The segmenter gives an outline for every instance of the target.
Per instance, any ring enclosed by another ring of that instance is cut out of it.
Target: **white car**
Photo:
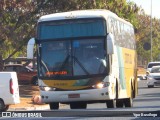
[[[149,62],[147,66],[147,71],[150,72],[153,66],[160,66],[160,62],[158,61],[156,62]]]
[[[20,103],[19,88],[18,83],[17,76],[16,72],[0,72],[0,112],[7,111],[7,110],[9,107],[9,105],[16,104]]]
[[[160,86],[160,66],[153,66],[148,76],[147,77],[147,84],[148,88],[156,86]]]

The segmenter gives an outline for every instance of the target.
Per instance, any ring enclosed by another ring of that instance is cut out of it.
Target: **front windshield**
[[[107,68],[106,59],[106,55],[104,47],[104,38],[100,37],[102,38],[92,39],[87,39],[71,40],[67,40],[63,41],[63,40],[58,41],[54,41],[42,42],[40,46],[40,52],[41,54],[39,63],[41,64],[39,69],[40,71],[40,76],[49,76],[47,77],[56,76],[74,76],[93,75],[102,74],[106,73],[106,66]]]
[[[155,67],[151,69],[151,73],[160,73],[160,67]]]
[[[154,66],[159,66],[160,64],[160,63],[150,63],[148,66],[148,68],[152,68]]]
[[[84,41],[79,40],[75,40],[73,43],[73,55],[75,58],[73,62],[73,67],[74,75],[83,75],[98,74],[102,74],[104,71],[106,66],[106,62],[104,46],[104,40],[96,39],[94,40],[90,39],[88,40],[82,40]]]

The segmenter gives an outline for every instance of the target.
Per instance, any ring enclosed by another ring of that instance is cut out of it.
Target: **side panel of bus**
[[[113,64],[112,62],[112,67],[116,67],[116,68],[119,73],[113,73],[114,74],[115,74],[114,76],[117,76],[118,83],[118,98],[122,99],[123,98],[130,98],[131,96],[131,89],[133,92],[133,99],[137,94],[137,77],[136,79],[137,73],[137,57],[135,47],[134,33],[133,28],[132,26],[117,18],[112,17],[108,17],[107,24],[107,31],[108,33],[112,33],[114,37],[115,47],[115,52],[113,56],[112,55],[113,61],[114,62],[116,58],[118,62]],[[115,66],[116,63],[117,65]],[[115,75],[117,74],[119,75]]]
[[[136,64],[137,63],[136,58],[136,52],[133,50],[128,49],[126,48],[122,48],[118,47],[117,49],[118,49],[117,51],[119,63],[119,81],[121,88],[121,90],[125,90],[127,95],[127,98],[131,96],[131,89],[133,92],[133,96],[134,98],[137,93],[137,83],[136,74],[137,76],[136,71],[137,71]],[[124,98],[124,94],[122,94],[118,97],[123,98]]]

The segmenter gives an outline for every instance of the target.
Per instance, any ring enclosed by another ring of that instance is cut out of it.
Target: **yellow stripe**
[[[127,96],[130,96],[131,90],[131,79],[136,77],[134,75],[136,69],[135,66],[136,63],[134,63],[138,61],[135,61],[136,53],[136,51],[135,50],[131,50],[129,49],[123,48],[123,52],[124,64],[124,71],[125,75],[126,85]]]
[[[63,89],[68,90],[66,89],[74,90],[79,89],[83,89],[89,86],[74,86],[74,84],[75,84],[77,80],[43,80],[43,81],[47,86],[51,87],[60,88],[58,89]]]

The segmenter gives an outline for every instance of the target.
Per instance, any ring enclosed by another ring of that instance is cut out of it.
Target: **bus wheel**
[[[85,102],[71,102],[70,104],[70,108],[73,109],[86,109],[87,107],[87,103]]]
[[[131,88],[131,96],[128,98],[124,99],[125,108],[126,107],[133,107],[133,92]]]
[[[116,107],[118,108],[122,108],[123,106],[123,100],[121,99],[117,99],[116,102]]]
[[[59,109],[59,103],[57,102],[53,102],[49,104],[51,110],[54,109]]]
[[[107,100],[106,102],[107,108],[116,108],[116,100]]]

